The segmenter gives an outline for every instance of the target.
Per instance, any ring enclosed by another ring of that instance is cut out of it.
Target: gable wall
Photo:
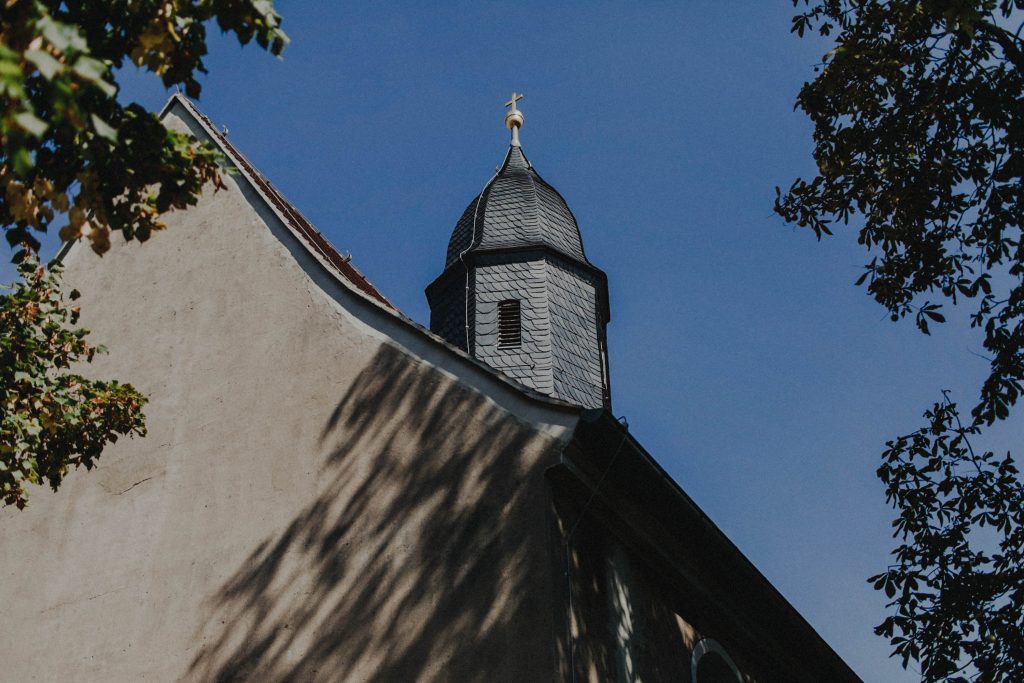
[[[542,471],[556,459],[576,420],[574,412],[532,400],[339,284],[237,176],[228,179],[229,190],[205,197],[195,209],[171,215],[168,230],[145,245],[116,246],[101,260],[79,245],[67,256],[66,282],[82,291],[83,324],[112,349],[85,372],[131,382],[149,397],[147,438],[121,441],[108,449],[93,472],[73,472],[57,494],[37,487],[27,511],[0,510],[0,599],[9,628],[0,642],[0,657],[8,680],[419,680],[544,680],[556,671],[549,545],[549,500]]]

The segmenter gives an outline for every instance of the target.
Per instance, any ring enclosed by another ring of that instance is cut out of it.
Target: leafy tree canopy
[[[259,45],[279,55],[287,40],[269,0],[108,0],[104,2],[49,0],[9,0],[0,6],[0,182],[5,190],[0,199],[0,220],[10,244],[39,246],[33,231],[46,231],[58,214],[68,213],[69,223],[60,236],[67,240],[85,236],[100,255],[109,248],[111,230],[122,232],[127,239],[147,240],[153,231],[164,228],[158,217],[167,210],[193,205],[206,181],[219,182],[217,156],[211,145],[197,145],[190,136],[165,129],[155,116],[136,103],[119,103],[114,69],[131,64],[158,75],[167,87],[183,85],[188,96],[198,97],[201,89],[195,72],[205,73],[206,22],[215,18],[222,31],[233,32],[243,44],[255,39]]]
[[[5,504],[25,505],[24,482],[47,482],[56,487],[69,466],[92,464],[104,444],[120,434],[143,434],[142,398],[130,385],[88,381],[68,371],[73,363],[90,360],[96,349],[85,342],[85,330],[73,328],[78,314],[65,306],[58,292],[59,267],[41,271],[36,258],[40,235],[58,222],[63,240],[87,239],[96,254],[107,252],[113,231],[143,242],[163,227],[161,214],[194,205],[207,182],[221,188],[219,156],[210,144],[201,144],[187,134],[170,131],[140,105],[118,100],[117,69],[131,65],[159,76],[166,87],[182,86],[191,98],[201,94],[197,74],[205,73],[206,29],[211,20],[245,44],[251,41],[278,56],[287,42],[271,0],[0,0],[0,222],[23,278],[11,294],[0,296],[0,360],[0,486]]]
[[[945,322],[943,306],[969,305],[971,326],[979,330],[991,366],[964,426],[955,403],[946,398],[928,410],[923,428],[889,442],[879,472],[897,513],[895,563],[871,581],[892,599],[893,613],[875,631],[890,638],[895,654],[920,663],[923,680],[1024,680],[1024,487],[1009,455],[975,454],[969,440],[1008,415],[1024,389],[1024,188],[1024,43],[1021,39],[1023,0],[792,0],[802,11],[793,18],[794,33],[816,32],[836,42],[816,69],[818,76],[802,87],[796,103],[814,122],[814,157],[819,172],[812,180],[797,179],[785,194],[780,191],[774,210],[788,221],[810,229],[819,239],[852,222],[871,258],[858,282],[896,321],[909,316],[926,335],[931,325]]]
[[[84,466],[90,469],[106,443],[116,441],[119,435],[146,434],[141,409],[146,400],[130,385],[87,379],[69,371],[74,364],[92,360],[95,354],[105,352],[105,348],[89,346],[86,329],[69,327],[78,323],[79,309],[66,304],[59,287],[60,264],[42,269],[34,257],[23,251],[24,257],[18,268],[23,280],[15,285],[11,294],[0,297],[0,473],[0,491],[4,504],[23,508],[27,502],[26,483],[48,483],[55,491],[70,467]],[[77,290],[70,292],[71,300],[78,298]]]

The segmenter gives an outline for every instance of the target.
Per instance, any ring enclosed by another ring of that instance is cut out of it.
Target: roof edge
[[[228,140],[225,135],[216,130],[211,120],[193,103],[180,93],[173,93],[158,115],[162,121],[176,103],[182,105],[210,138],[246,179],[252,188],[264,201],[267,206],[311,252],[329,268],[338,272],[346,283],[362,296],[368,296],[392,310],[398,310],[351,262],[351,257],[343,257],[333,246],[293,204],[287,200],[279,190],[239,151]]]
[[[603,451],[602,458],[606,461],[611,458],[604,466],[606,475],[621,450],[632,453],[635,459],[644,464],[672,501],[671,505],[679,514],[664,519],[689,519],[696,522],[720,552],[736,559],[735,570],[771,602],[770,608],[791,627],[808,636],[812,648],[848,680],[859,681],[859,677],[846,662],[779,590],[713,521],[624,426],[606,409],[590,409],[584,411],[572,441],[580,446],[580,454],[592,456],[585,462],[577,461],[570,448],[563,451],[563,466],[598,498],[615,497],[609,486],[613,478],[597,479],[596,485],[586,470],[600,466],[591,461],[596,451]],[[623,517],[622,523],[634,527],[634,522]],[[663,517],[656,517],[656,524],[668,527],[660,521]],[[755,623],[750,623],[759,631],[766,633]],[[615,453],[611,452],[616,444],[620,444]],[[598,488],[605,482],[603,491]]]
[[[588,261],[581,261],[545,243],[538,243],[529,245],[506,246],[467,250],[461,258],[447,265],[438,276],[425,287],[424,291],[428,300],[432,304],[431,293],[456,273],[464,275],[467,268],[480,258],[504,253],[521,254],[525,257],[536,258],[538,255],[580,268],[598,278],[602,285],[602,290],[598,295],[600,309],[605,325],[611,321],[607,273]]]

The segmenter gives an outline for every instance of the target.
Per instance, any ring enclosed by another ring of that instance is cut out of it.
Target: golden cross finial
[[[518,135],[518,131],[522,126],[524,121],[524,117],[521,111],[517,107],[517,102],[523,98],[523,94],[513,91],[511,99],[505,103],[505,107],[512,107],[505,115],[505,126],[510,129],[512,136],[512,145],[519,146]]]
[[[518,111],[517,106],[517,102],[523,98],[523,94],[519,93],[518,95],[515,91],[513,91],[511,99],[505,103],[505,107],[511,107],[509,114],[514,113]]]

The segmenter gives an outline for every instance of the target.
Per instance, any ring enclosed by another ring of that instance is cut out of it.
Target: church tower
[[[431,311],[431,331],[498,370],[541,393],[588,408],[611,407],[605,330],[610,318],[606,275],[586,258],[577,221],[560,194],[540,177],[524,153],[518,137],[524,118],[516,103],[523,96],[513,94],[505,120],[512,140],[500,168],[460,217],[449,241],[444,271],[425,289]]]

